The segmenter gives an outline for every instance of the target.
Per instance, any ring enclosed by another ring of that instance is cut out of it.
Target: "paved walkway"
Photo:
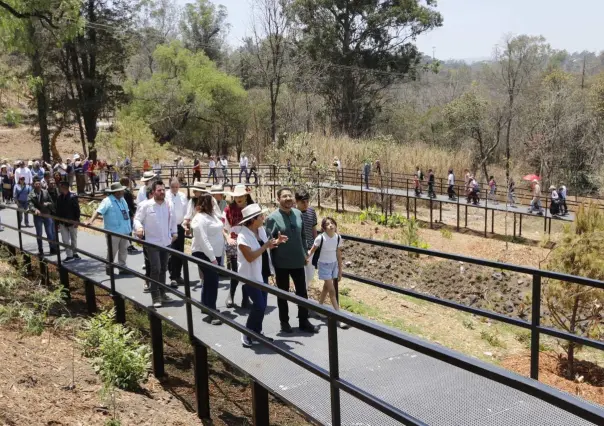
[[[355,329],[338,330],[341,377],[430,425],[447,426],[459,425],[580,426],[591,424],[565,411],[521,392]],[[262,346],[247,349],[242,347],[239,333],[225,325],[213,326],[201,321],[202,314],[195,307],[193,311],[195,334],[203,343],[248,373],[284,400],[292,402],[321,424],[330,424],[330,395],[328,383]],[[275,296],[269,295],[267,313],[264,324],[265,333],[274,338],[277,344],[328,370],[327,331],[326,324],[316,320],[311,320],[320,326],[320,332],[316,335],[297,332],[286,336],[279,332],[279,323]],[[400,424],[342,391],[342,424],[348,426],[359,425],[384,426]],[[84,275],[108,288],[110,284],[102,263],[85,257],[81,260],[65,264],[67,269]],[[145,306],[151,305],[150,295],[142,293],[143,284],[139,278],[117,278],[116,284],[117,291],[133,302]],[[105,256],[105,237],[85,232],[79,232],[79,248],[99,256]],[[186,317],[184,304],[178,302],[158,310],[159,315],[186,330]],[[245,323],[246,313],[237,309],[226,310],[224,306],[228,284],[222,281],[218,298],[219,310],[241,323]],[[0,239],[19,247],[17,231],[6,229],[0,235]],[[142,254],[128,256],[128,267],[142,272],[143,259]],[[2,210],[2,223],[16,226],[16,213],[10,210]],[[190,273],[196,284],[191,296],[200,300],[200,290],[197,269],[191,266]],[[23,236],[23,248],[33,253],[37,252],[35,237]],[[296,306],[290,304],[291,325],[296,326]],[[240,302],[241,294],[238,289],[236,301]],[[50,262],[57,257],[49,257]]]

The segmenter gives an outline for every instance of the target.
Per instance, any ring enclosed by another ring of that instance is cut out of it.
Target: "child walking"
[[[488,200],[494,201],[492,202],[497,205],[498,203],[496,196],[497,186],[494,176],[490,176],[488,186],[489,184],[490,191],[489,189]]]
[[[316,266],[318,270],[318,276],[320,280],[324,280],[324,285],[319,300],[319,304],[323,304],[327,295],[329,295],[333,308],[339,312],[339,307],[334,280],[341,281],[342,275],[342,258],[341,251],[342,241],[340,236],[337,232],[337,223],[332,217],[327,217],[322,220],[321,227],[323,233],[317,236],[311,249],[308,253],[308,257],[312,259],[312,264]],[[338,323],[339,327],[343,329],[348,329],[349,325],[342,323]]]

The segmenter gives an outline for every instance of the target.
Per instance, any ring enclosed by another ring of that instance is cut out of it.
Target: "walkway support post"
[[[95,287],[91,280],[84,280],[85,296],[87,309],[89,314],[92,315],[97,312],[97,308],[95,291]]]
[[[523,216],[522,214],[518,215],[520,216],[519,225],[519,235],[521,238],[522,234],[522,220]]]
[[[270,426],[269,417],[269,395],[267,390],[261,385],[255,381],[252,381],[252,408],[253,426]]]
[[[115,285],[115,273],[113,263],[114,255],[112,239],[111,234],[106,234],[107,240],[108,256],[109,258],[106,267],[110,277],[110,284],[111,296],[114,302],[115,312],[115,322],[122,324],[126,323],[125,303],[124,299],[120,294],[116,292]]]
[[[210,419],[209,382],[208,349],[197,340],[193,342],[194,352],[194,366],[195,388],[196,394],[197,414],[200,419]]]
[[[153,313],[149,311],[148,315],[150,326],[150,332],[152,352],[152,364],[154,376],[157,378],[162,378],[165,374],[164,362],[163,345],[162,320]]]
[[[540,325],[540,318],[541,314],[540,310],[541,306],[541,276],[537,275],[533,275],[532,296],[532,309],[531,332],[531,351],[530,374],[531,378],[538,381],[539,369],[539,347],[540,335],[538,329]]]
[[[456,218],[457,222],[457,230],[459,233],[460,227],[460,205],[459,196],[457,196],[457,202],[456,206],[457,210]]]
[[[67,269],[63,266],[59,266],[59,275],[60,283],[64,289],[64,293],[67,299],[69,300],[71,299],[70,290],[69,277],[69,273]]]
[[[433,229],[433,200],[431,196],[430,199],[429,205],[430,213],[430,229]]]
[[[45,286],[49,286],[50,282],[49,272],[47,259],[45,258],[41,258],[39,262],[40,270],[40,274],[42,278],[42,281]]]
[[[494,234],[494,216],[495,210],[493,210],[495,209],[491,210],[491,233]]]
[[[331,410],[332,426],[341,426],[341,414],[340,391],[335,382],[339,379],[339,359],[338,352],[337,329],[337,320],[331,316],[328,319],[328,341],[329,365],[331,400]]]

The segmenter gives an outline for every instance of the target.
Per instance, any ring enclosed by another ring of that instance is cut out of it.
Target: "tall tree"
[[[225,42],[225,38],[229,30],[229,26],[226,22],[227,14],[226,8],[222,5],[215,6],[210,0],[197,0],[193,3],[187,3],[184,8],[184,11],[180,25],[182,37],[186,48],[195,52],[203,51],[212,61],[218,61],[222,58]]]
[[[321,90],[331,108],[335,124],[339,130],[353,136],[362,135],[372,127],[376,114],[380,110],[384,90],[403,77],[412,78],[421,56],[413,42],[417,36],[442,24],[442,16],[434,8],[436,0],[390,0],[386,1],[370,0],[294,0],[289,8],[299,30],[298,43],[314,61],[326,63],[331,69],[322,80]]]
[[[283,6],[287,0],[255,0],[254,5],[253,29],[254,39],[253,47],[255,60],[265,85],[269,93],[271,112],[271,140],[274,145],[277,140],[277,104],[284,76],[284,72],[287,50],[287,33],[289,29],[290,23]]]
[[[49,38],[58,41],[67,40],[73,37],[79,29],[81,22],[78,16],[79,0],[10,0],[0,2],[0,44],[10,51],[19,51],[27,54],[31,62],[31,88],[35,96],[43,160],[51,162],[50,137],[48,126],[49,102],[47,94],[47,82],[44,75],[42,41]]]

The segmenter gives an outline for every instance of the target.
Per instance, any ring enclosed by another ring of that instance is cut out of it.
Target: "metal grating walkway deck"
[[[340,369],[341,377],[430,425],[441,426],[465,425],[580,426],[592,424],[552,405],[519,391],[355,329],[338,330]],[[213,326],[201,321],[202,313],[193,308],[195,336],[207,346],[249,374],[273,393],[297,406],[308,415],[322,424],[331,424],[329,384],[263,346],[246,349],[241,346],[239,333],[225,325]],[[267,314],[264,324],[265,332],[284,348],[289,350],[328,370],[327,325],[322,323],[320,333],[312,336],[305,333],[280,334],[275,296],[269,295]],[[386,426],[400,424],[342,391],[342,425]],[[100,262],[87,258],[63,265],[69,270],[97,282],[109,289],[109,280]],[[145,307],[151,304],[150,295],[142,293],[142,281],[135,278],[116,278],[116,290],[126,298]],[[79,247],[96,255],[105,256],[105,241],[103,236],[84,232],[79,232]],[[170,306],[158,309],[158,313],[166,320],[186,330],[185,304],[177,302]],[[0,235],[0,240],[19,247],[17,231],[6,229]],[[143,257],[141,253],[128,256],[128,267],[138,271],[142,271]],[[201,291],[196,267],[190,267],[191,279],[198,283],[192,290],[192,297],[199,299]],[[23,246],[26,251],[37,253],[36,238],[23,235]],[[219,292],[218,307],[223,312],[227,312],[224,306],[228,284],[222,281]],[[16,214],[5,209],[2,221],[16,227]],[[245,323],[246,314],[236,309],[228,311],[230,316],[240,323]],[[295,326],[297,307],[290,304],[291,325]]]

